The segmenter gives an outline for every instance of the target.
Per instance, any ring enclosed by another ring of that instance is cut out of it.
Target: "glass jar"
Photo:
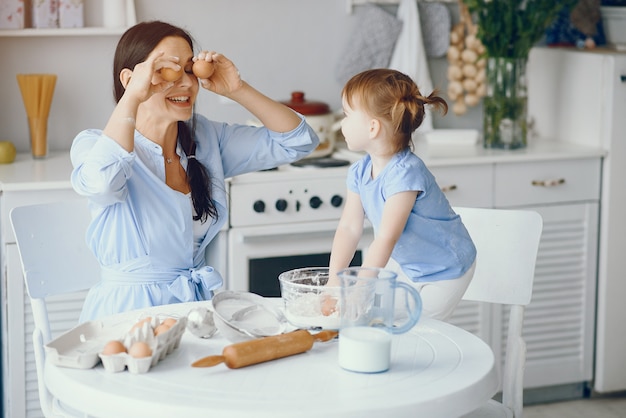
[[[526,147],[527,143],[527,99],[526,58],[513,58],[489,57],[487,61],[486,74],[486,95],[483,99],[483,122],[484,148],[516,149]]]

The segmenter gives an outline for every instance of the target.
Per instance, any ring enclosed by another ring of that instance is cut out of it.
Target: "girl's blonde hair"
[[[408,148],[412,148],[411,134],[423,123],[425,115],[425,105],[430,105],[445,115],[449,109],[445,100],[437,95],[436,89],[427,97],[422,96],[416,83],[408,76],[396,70],[388,69],[373,69],[364,71],[354,76],[347,82],[342,91],[342,96],[351,108],[355,102],[367,113],[374,118],[378,118],[388,123],[392,130],[392,139],[396,145],[396,152]]]

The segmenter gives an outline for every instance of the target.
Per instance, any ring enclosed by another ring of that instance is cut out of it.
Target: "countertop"
[[[18,153],[14,162],[9,164],[0,164],[0,193],[8,191],[49,190],[71,188],[70,177],[72,169],[69,153],[70,151],[50,153],[46,158],[40,159],[34,159],[30,153]]]
[[[514,150],[492,149],[484,149],[481,144],[474,146],[463,145],[459,146],[443,145],[435,145],[424,142],[417,142],[415,152],[429,166],[460,165],[495,163],[508,163],[567,159],[573,159],[593,157],[603,157],[607,152],[600,148],[565,142],[542,140],[535,140],[525,148]]]
[[[535,140],[525,149],[511,150],[486,149],[479,145],[435,145],[417,141],[415,151],[426,163],[429,167],[463,165],[522,162],[600,157],[605,156],[606,151],[600,148],[564,142]],[[19,153],[13,163],[0,165],[0,193],[6,191],[51,190],[71,188],[70,177],[72,168],[68,151],[50,153],[45,159],[33,159],[30,153]],[[304,168],[290,167],[286,169],[264,172],[262,176],[255,176],[256,172],[237,177],[247,181],[258,179],[264,181],[277,176],[285,176],[292,178],[298,172],[305,173],[307,178],[314,169],[316,177],[332,177],[345,174],[345,167],[320,169]],[[361,155],[340,148],[335,156],[354,161]]]
[[[607,152],[602,148],[586,146],[573,143],[542,140],[535,140],[525,148],[516,150],[486,149],[482,147],[482,143],[475,145],[434,145],[424,141],[416,141],[414,152],[430,167],[489,164],[498,163],[519,163],[535,161],[566,160],[585,158],[603,158]],[[300,173],[308,177],[314,169],[316,178],[328,178],[340,176],[345,176],[346,167],[317,169],[308,167],[298,168],[287,165],[273,171],[263,171],[261,175],[254,173],[238,176],[232,180],[232,184],[243,183],[251,183],[271,181],[291,180]],[[345,143],[339,143],[333,157],[347,160],[353,162],[365,154],[350,151],[345,148]]]

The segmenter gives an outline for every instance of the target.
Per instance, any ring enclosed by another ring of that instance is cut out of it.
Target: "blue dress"
[[[349,172],[347,182],[348,189],[359,194],[366,216],[372,224],[375,235],[381,222],[385,202],[388,198],[397,193],[408,191],[420,191],[401,235],[393,250],[391,256],[401,267],[404,273],[414,282],[421,282],[454,279],[463,275],[471,266],[475,259],[476,249],[468,233],[459,216],[454,212],[431,172],[427,168],[422,160],[408,149],[394,155],[383,171],[373,180],[371,176],[371,157],[367,155],[352,165]]]
[[[318,135],[306,124],[302,114],[300,125],[291,132],[277,133],[264,128],[213,122],[197,114],[196,158],[209,170],[212,181],[212,196],[219,214],[217,221],[209,218],[210,226],[200,246],[194,245],[192,211],[189,196],[172,189],[165,183],[165,166],[161,147],[135,131],[135,150],[129,153],[99,130],[86,130],[78,134],[71,147],[73,170],[71,177],[72,186],[81,195],[88,197],[93,219],[86,233],[87,243],[101,265],[101,281],[89,290],[80,318],[82,322],[125,311],[164,304],[211,299],[213,291],[223,284],[222,276],[210,266],[205,265],[205,249],[228,219],[226,179],[236,175],[270,168],[297,160],[309,154],[319,143]],[[187,158],[179,147],[176,152],[181,156],[181,164],[186,168]]]

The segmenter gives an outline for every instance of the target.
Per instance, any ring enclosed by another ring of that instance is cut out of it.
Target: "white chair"
[[[88,289],[99,280],[100,268],[96,259],[87,247],[85,233],[91,218],[86,199],[76,199],[70,201],[15,207],[10,214],[11,223],[14,231],[22,265],[23,274],[34,318],[33,340],[40,404],[45,416],[80,416],[57,402],[51,395],[45,384],[43,373],[45,361],[45,353],[44,346],[53,338],[46,299],[52,296],[73,293]],[[80,314],[76,312],[76,325]]]
[[[523,411],[523,381],[526,356],[526,346],[522,334],[525,306],[530,303],[537,255],[543,224],[541,216],[535,211],[467,208],[455,207],[455,211],[460,215],[477,248],[477,260],[474,276],[462,299],[510,306],[507,340],[501,384],[502,392],[502,403],[492,400],[477,410],[465,416],[478,418],[499,417],[521,418]]]

